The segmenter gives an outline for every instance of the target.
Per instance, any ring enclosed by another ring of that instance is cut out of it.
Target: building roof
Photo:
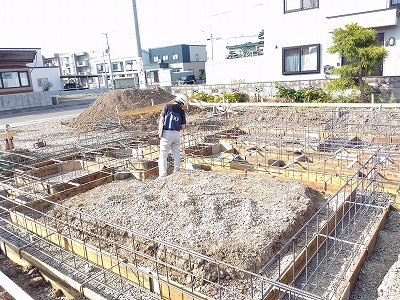
[[[247,42],[242,44],[236,45],[226,46],[226,49],[236,49],[246,47],[258,46],[263,45],[263,42]]]
[[[25,50],[5,49],[0,49],[0,65],[3,67],[13,66],[12,67],[18,66],[22,66],[26,67],[26,64],[33,63],[34,59],[35,61],[36,51],[34,50]]]

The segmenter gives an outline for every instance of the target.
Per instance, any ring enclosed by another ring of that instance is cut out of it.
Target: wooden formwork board
[[[81,287],[80,283],[71,278],[70,275],[64,274],[55,268],[46,263],[42,260],[32,255],[28,252],[24,250],[17,247],[7,240],[0,237],[0,240],[4,243],[6,256],[18,265],[26,267],[33,266],[39,271],[46,281],[50,282],[54,289],[60,289],[68,299],[73,299],[80,298],[81,294],[80,287]],[[83,287],[83,294],[87,299],[94,300],[107,300],[87,287]]]
[[[48,226],[45,226],[38,221],[17,212],[10,212],[12,222],[17,225],[28,230],[33,233],[65,250],[73,253],[83,258],[93,264],[104,269],[108,269],[112,272],[149,291],[160,295],[162,299],[169,300],[195,300],[190,294],[195,295],[197,299],[202,299],[207,300],[209,298],[199,293],[194,292],[179,284],[160,276],[156,279],[149,273],[138,269],[133,265],[125,262],[121,268],[121,260],[115,256],[75,238],[71,238],[63,236],[57,232],[57,230]],[[158,283],[160,287],[159,292],[154,287]]]
[[[15,132],[6,132],[4,133],[0,133],[0,137],[1,139],[5,138],[9,138],[17,135],[17,133]]]
[[[196,157],[185,158],[185,168],[194,168],[191,166],[199,166],[204,169],[208,170],[217,171],[238,170],[238,171],[267,173],[274,176],[286,177],[290,179],[320,182],[327,185],[330,184],[341,186],[350,178],[354,175],[354,171],[350,170],[339,174],[336,171],[331,173],[322,171],[324,169],[316,168],[315,170],[309,169],[295,169],[287,168],[287,169],[271,166],[262,166],[254,164],[249,164],[248,162],[234,161],[226,159],[225,160],[216,158]]]
[[[68,198],[87,191],[101,185],[112,182],[113,180],[114,168],[105,168],[101,170],[84,176],[73,179],[66,183],[49,183],[32,180],[29,181],[25,180],[23,181],[28,184],[35,190],[41,191],[48,195],[43,198],[51,201]],[[27,203],[26,205],[32,206],[39,202],[39,208],[44,206],[41,200],[37,200]]]
[[[35,166],[29,166],[17,169],[16,172],[18,174],[25,174],[34,177],[41,178],[45,177],[59,173],[65,172],[69,172],[82,169],[82,161],[76,160],[69,160],[67,161],[60,162],[48,161],[48,164],[43,164],[39,167]]]
[[[336,299],[341,300],[347,300],[349,295],[352,293],[358,280],[359,274],[364,263],[372,254],[374,250],[378,234],[384,227],[387,221],[389,213],[390,207],[388,206],[382,215],[374,230],[374,232],[367,244],[363,249],[356,261],[352,266],[349,275],[346,279],[344,284],[341,289]]]
[[[319,231],[317,235],[314,236],[296,258],[288,267],[284,273],[279,277],[279,282],[290,285],[301,272],[306,265],[311,261],[319,249],[325,242],[327,238],[338,224],[349,209],[350,205],[350,202],[354,202],[356,197],[356,190],[353,190],[346,198],[342,204],[338,208],[335,214],[331,216],[331,217]],[[267,294],[263,300],[271,300],[278,299],[279,292],[275,289],[271,289]]]
[[[154,168],[146,170],[131,170],[131,174],[137,179],[143,181],[147,178],[151,176],[157,176],[158,174],[158,167],[154,167]]]

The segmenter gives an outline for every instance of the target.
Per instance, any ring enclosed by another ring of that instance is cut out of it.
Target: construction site
[[[175,97],[161,89],[143,90],[126,89],[109,92],[99,97],[79,116],[70,120],[12,128],[0,135],[3,140],[12,137],[13,149],[0,149],[0,253],[17,264],[34,267],[44,279],[70,299],[250,300],[289,299],[398,299],[400,291],[399,171],[400,167],[400,109],[383,107],[367,108],[333,107],[274,107],[266,105],[234,105],[227,103],[207,105],[192,100],[187,107],[187,129],[181,133],[181,171],[173,173],[171,156],[168,177],[158,178],[159,137],[157,124],[161,108]]]

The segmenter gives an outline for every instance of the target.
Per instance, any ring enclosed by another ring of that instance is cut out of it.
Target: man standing
[[[180,164],[181,160],[180,153],[180,131],[185,129],[186,121],[186,116],[183,108],[187,102],[187,97],[182,94],[176,95],[175,104],[166,104],[161,113],[159,124],[160,152],[158,163],[159,169],[159,177],[163,177],[167,176],[167,158],[171,149],[174,159],[174,172],[180,171]]]

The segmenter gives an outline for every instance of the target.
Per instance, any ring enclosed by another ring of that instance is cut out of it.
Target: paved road
[[[54,119],[69,119],[73,117],[77,116],[87,108],[91,104],[89,103],[78,104],[72,103],[74,104],[57,107],[50,107],[42,108],[31,111],[25,111],[5,112],[0,112],[0,131],[3,131],[6,124],[10,124],[11,128],[35,123],[39,123],[47,120]]]

